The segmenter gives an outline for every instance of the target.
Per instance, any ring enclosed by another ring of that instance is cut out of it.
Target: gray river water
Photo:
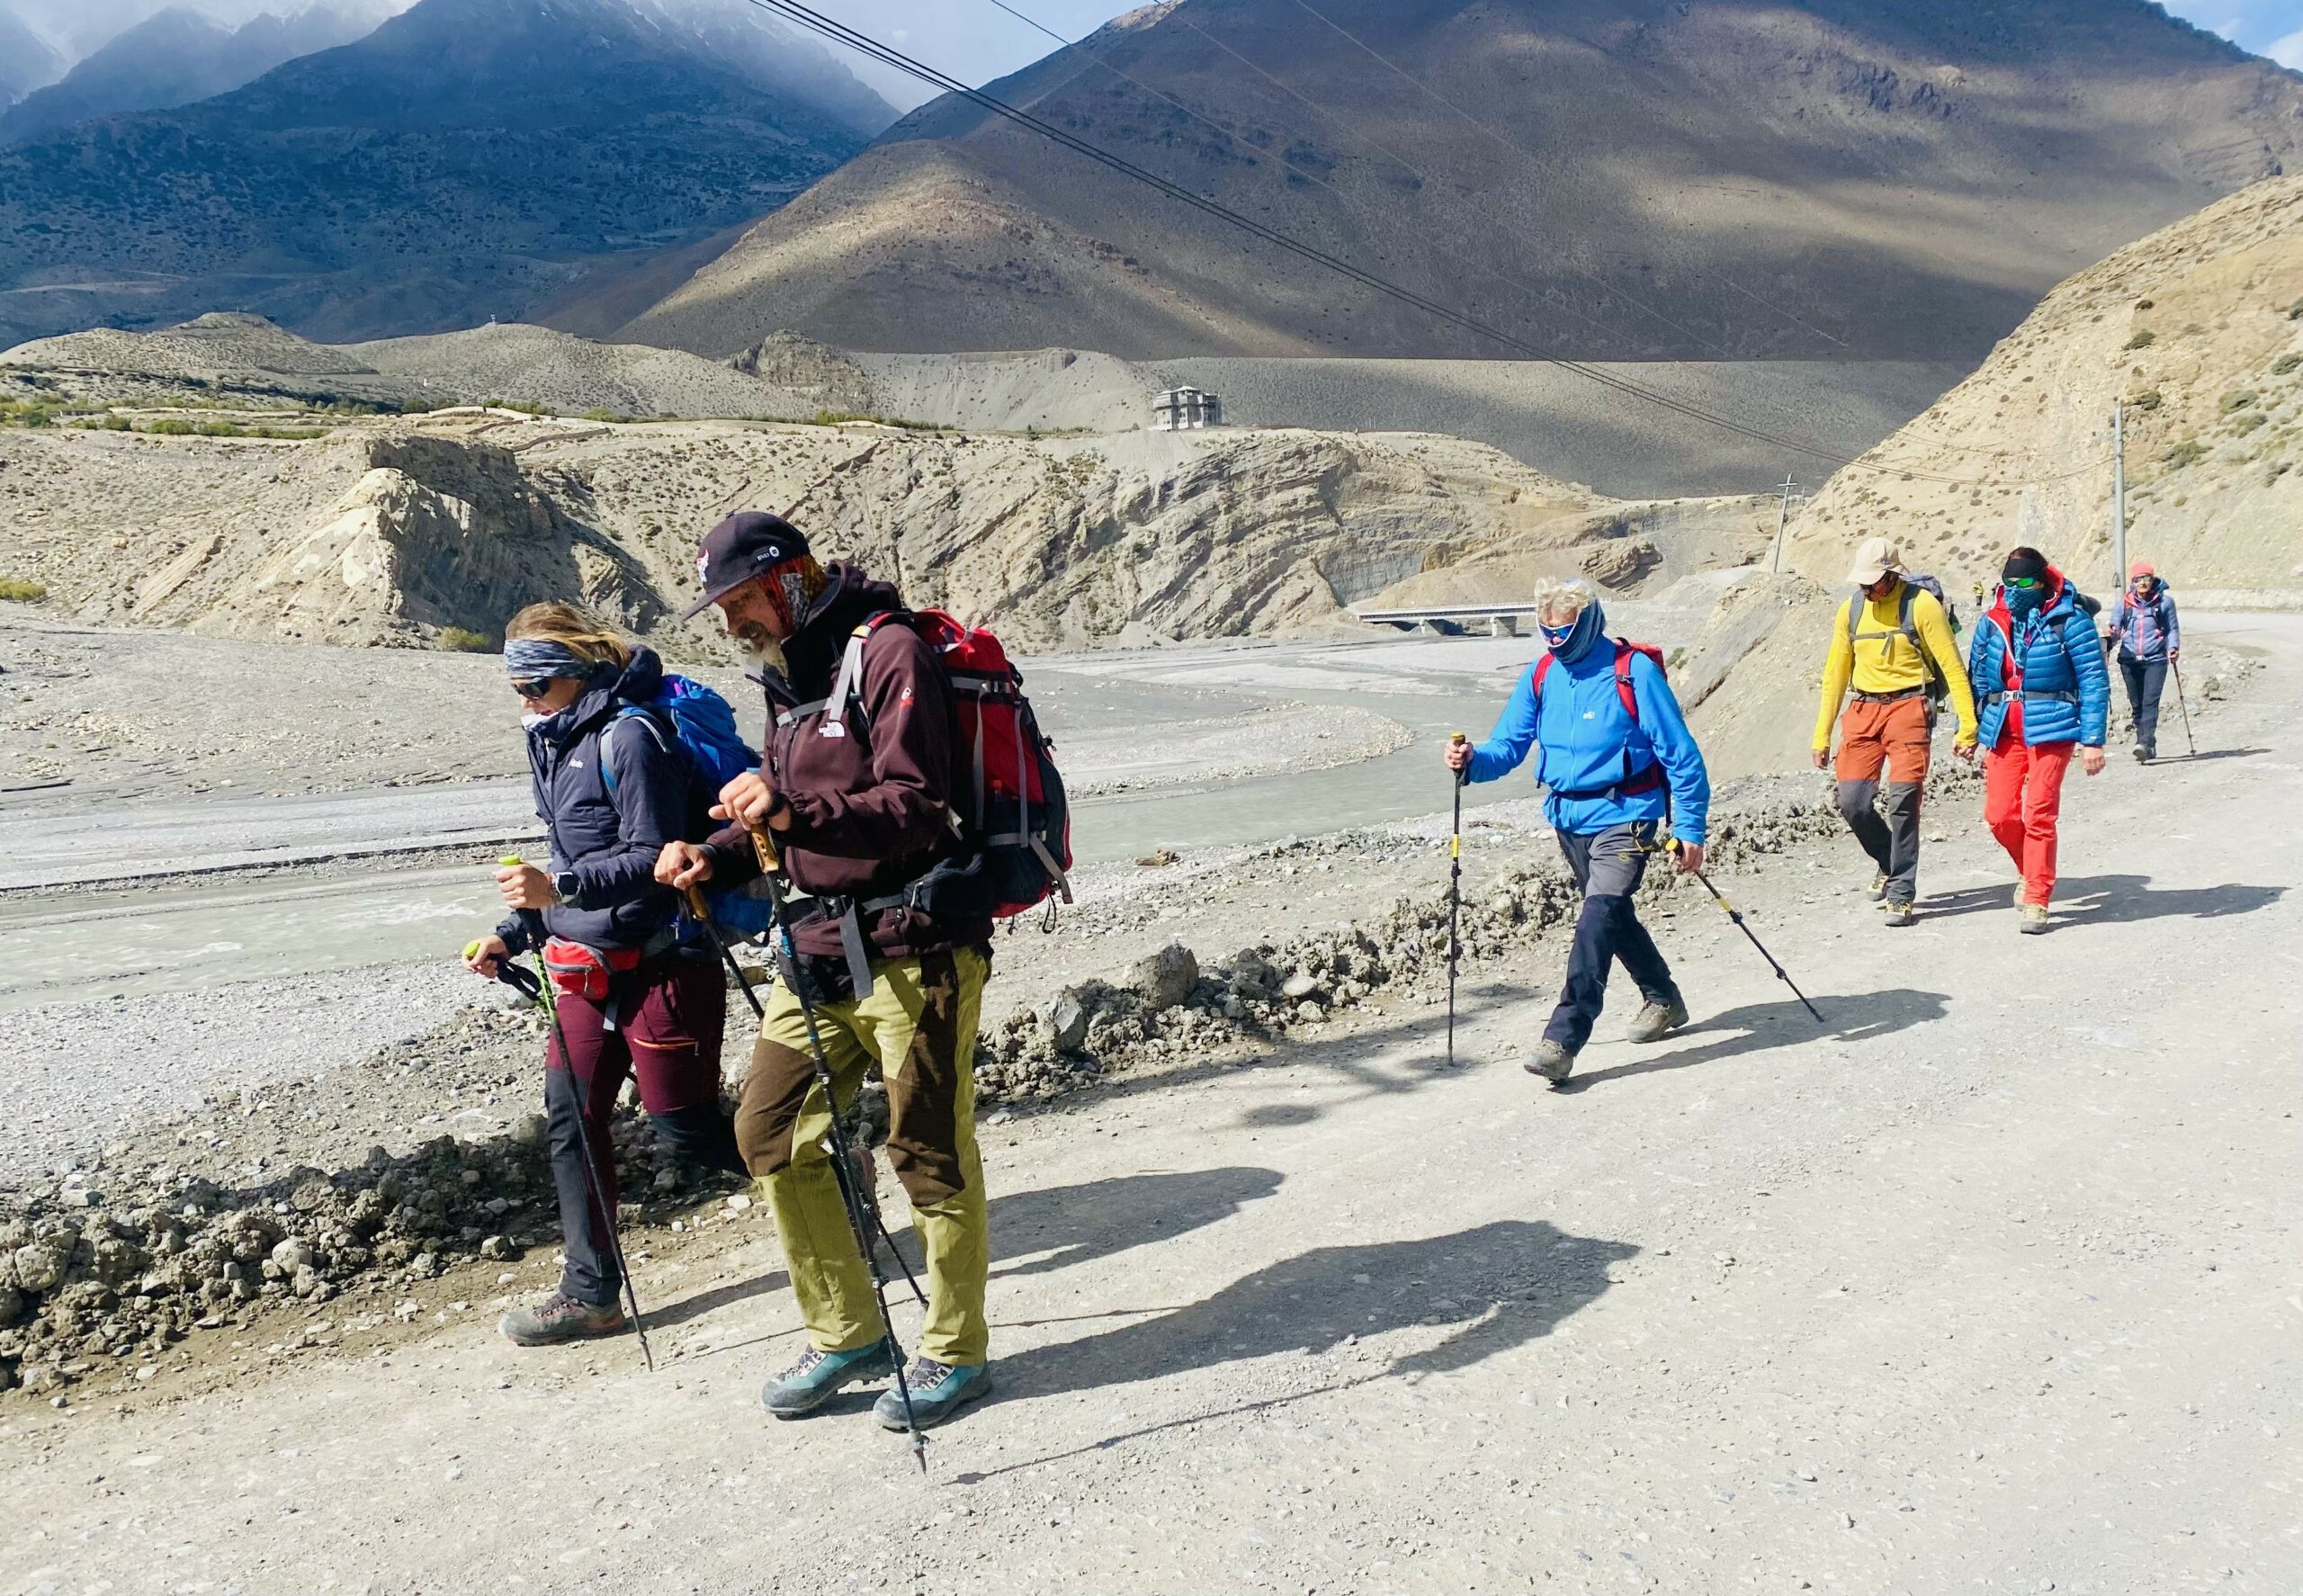
[[[486,865],[393,863],[394,852],[464,845],[533,849],[535,829],[524,783],[510,782],[72,816],[0,817],[0,886],[89,883],[73,894],[0,898],[0,1009],[202,987],[234,980],[450,956],[499,917]],[[1282,701],[1372,708],[1411,730],[1411,746],[1349,766],[1082,799],[1074,808],[1074,852],[1083,866],[1117,864],[1160,847],[1187,849],[1233,847],[1429,814],[1446,807],[1449,790],[1436,753],[1452,730],[1483,733],[1535,644],[1528,640],[1465,640],[1427,643],[1183,650],[1036,662],[1026,668],[1035,702],[1060,746],[1066,726],[1138,727],[1155,739],[1161,725]],[[1469,807],[1531,794],[1522,777],[1473,791]],[[262,863],[311,866],[254,875],[219,868]],[[136,883],[125,873],[210,871]]]

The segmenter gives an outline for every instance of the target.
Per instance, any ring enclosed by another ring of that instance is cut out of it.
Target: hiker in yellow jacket
[[[1922,792],[1930,767],[1934,715],[1930,682],[1937,682],[1958,718],[1955,753],[1971,762],[1976,754],[1977,722],[1973,695],[1945,607],[1934,594],[1904,578],[1899,549],[1886,538],[1872,538],[1861,544],[1848,581],[1860,591],[1841,605],[1834,622],[1814,740],[1814,764],[1830,768],[1833,727],[1837,721],[1841,743],[1835,768],[1838,804],[1852,832],[1877,868],[1870,887],[1891,927],[1910,925],[1914,918]],[[1877,807],[1885,772],[1887,811],[1884,820]],[[1842,716],[1841,704],[1851,685],[1854,697]]]

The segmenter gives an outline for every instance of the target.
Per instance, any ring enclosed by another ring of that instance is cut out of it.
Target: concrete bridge
[[[1483,627],[1488,635],[1501,637],[1518,636],[1520,618],[1533,619],[1537,614],[1534,604],[1523,602],[1496,605],[1439,605],[1401,609],[1354,611],[1358,618],[1372,624],[1388,625],[1407,632],[1419,631],[1447,635],[1457,635]]]

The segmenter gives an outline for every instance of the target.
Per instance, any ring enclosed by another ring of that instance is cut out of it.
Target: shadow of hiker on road
[[[2241,748],[2200,749],[2195,753],[2171,754],[2160,755],[2149,762],[2150,766],[2188,764],[2224,759],[2254,758],[2271,752],[2267,748]]]
[[[2203,888],[2150,889],[2148,876],[2122,874],[2059,880],[2055,889],[2054,908],[2075,924],[2125,923],[2164,918],[2214,919],[2252,912],[2272,906],[2286,893],[2287,887],[2232,883]],[[1921,921],[1985,911],[2012,910],[2015,885],[2012,883],[1956,891],[1923,900]]]
[[[1242,1166],[1198,1170],[1133,1174],[1098,1181],[992,1197],[989,1205],[993,1261],[1026,1260],[991,1271],[993,1280],[1044,1273],[1142,1245],[1158,1242],[1230,1216],[1248,1203],[1275,1194],[1285,1177],[1274,1170]],[[788,1275],[781,1269],[711,1288],[649,1313],[650,1327],[675,1325],[788,1285]],[[902,1205],[883,1190],[882,1213],[908,1263],[919,1271],[919,1242],[908,1224],[899,1228]]]
[[[1641,1059],[1574,1076],[1557,1089],[1566,1094],[1582,1090],[1596,1083],[1658,1071],[1716,1063],[1747,1053],[1816,1039],[1859,1043],[1944,1018],[1949,1000],[1947,994],[1908,989],[1893,989],[1867,994],[1816,995],[1813,1000],[1826,1022],[1820,1027],[1797,1000],[1747,1006],[1697,1020],[1664,1043],[1650,1045]],[[1743,1032],[1690,1048],[1666,1049],[1672,1043],[1728,1031]]]
[[[1317,1355],[1340,1348],[1349,1336],[1369,1337],[1417,1325],[1453,1327],[1437,1345],[1396,1358],[1386,1372],[1395,1375],[1456,1370],[1547,1334],[1559,1321],[1598,1297],[1611,1283],[1608,1269],[1640,1251],[1627,1243],[1567,1235],[1546,1222],[1501,1221],[1454,1234],[1419,1240],[1317,1249],[1250,1274],[1198,1303],[1142,1323],[1001,1358],[999,1376],[1010,1398],[1044,1396],[1107,1387],[1278,1354]]]

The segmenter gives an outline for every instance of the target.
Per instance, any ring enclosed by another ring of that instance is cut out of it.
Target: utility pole
[[[2114,511],[2113,548],[2116,569],[2111,591],[2123,590],[2128,581],[2127,526],[2125,508],[2126,489],[2124,462],[2123,401],[2115,400],[2113,419]]]
[[[1793,494],[1797,485],[1788,472],[1786,482],[1782,486],[1778,530],[1771,548],[1770,572],[1779,572],[1781,550],[1788,524],[1788,507]]]

